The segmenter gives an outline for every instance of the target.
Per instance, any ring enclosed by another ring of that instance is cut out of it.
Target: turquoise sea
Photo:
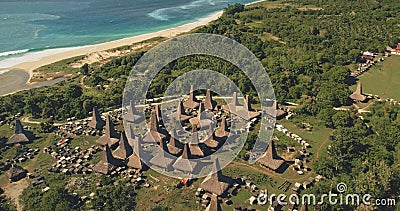
[[[212,13],[224,9],[228,4],[241,3],[249,3],[256,0],[132,0],[1,0],[0,5],[0,60],[21,56],[27,53],[57,48],[95,44],[174,27],[195,21]]]

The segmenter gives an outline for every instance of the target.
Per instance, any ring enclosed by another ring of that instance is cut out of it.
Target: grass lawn
[[[327,151],[328,146],[331,142],[330,138],[329,138],[333,131],[333,129],[326,128],[320,123],[316,120],[311,118],[307,118],[307,119],[303,121],[310,123],[313,127],[312,131],[307,131],[297,126],[292,122],[288,120],[281,120],[277,122],[285,127],[290,131],[298,135],[304,139],[313,147],[308,149],[312,154],[310,158],[312,163],[318,158],[328,156]],[[296,173],[289,169],[282,175],[287,176],[293,176],[290,174]],[[277,130],[276,133],[280,133]]]
[[[365,73],[361,76],[359,78],[363,85],[363,92],[366,93],[377,95],[384,99],[388,98],[392,98],[400,101],[400,79],[399,81],[400,75],[400,56],[393,56],[386,58],[384,62],[382,62],[371,68],[371,70]],[[352,89],[355,90],[355,86],[353,86]]]
[[[135,202],[139,205],[135,208],[138,210],[150,210],[158,206],[165,207],[174,208],[174,210],[200,210],[200,204],[197,204],[195,198],[195,193],[200,184],[204,180],[200,179],[195,181],[190,187],[186,187],[178,188],[176,186],[179,182],[179,180],[162,175],[150,169],[143,174],[148,177],[147,181],[152,186],[148,188],[142,187],[137,192],[138,194]],[[155,180],[158,179],[159,181]]]

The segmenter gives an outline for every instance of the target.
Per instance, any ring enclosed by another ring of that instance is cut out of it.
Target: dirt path
[[[30,117],[23,117],[21,120],[21,121],[26,123],[35,124],[39,125],[41,122],[36,121],[32,121],[28,118]],[[54,126],[59,126],[63,124],[60,123],[54,123]]]
[[[4,195],[12,200],[16,206],[16,207],[18,211],[22,211],[23,210],[23,206],[20,202],[20,197],[22,194],[23,190],[29,186],[29,183],[27,178],[25,178],[17,182],[9,183],[9,182],[3,187],[4,191]]]

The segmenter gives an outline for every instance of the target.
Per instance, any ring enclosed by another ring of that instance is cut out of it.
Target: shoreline
[[[21,70],[29,74],[29,81],[33,75],[34,70],[43,66],[66,59],[98,52],[135,44],[157,37],[162,37],[171,38],[180,34],[189,32],[194,29],[201,26],[207,25],[208,23],[217,19],[223,14],[223,11],[218,11],[198,20],[194,22],[171,28],[158,31],[116,40],[97,44],[74,47],[50,49],[38,52],[32,52],[20,57],[6,59],[0,62],[0,71],[6,71]]]
[[[111,50],[120,47],[133,45],[158,37],[171,38],[191,31],[201,26],[204,26],[217,19],[222,16],[224,9],[213,13],[205,17],[197,19],[196,21],[188,23],[178,26],[157,31],[106,42],[102,43],[71,47],[57,48],[35,52],[31,52],[19,57],[10,58],[0,61],[0,78],[1,80],[1,75],[12,72],[19,72],[17,71],[25,72],[29,76],[27,81],[22,85],[13,84],[19,87],[14,87],[13,91],[9,91],[5,93],[1,93],[0,96],[10,95],[23,90],[37,87],[35,83],[31,83],[31,80],[34,74],[34,70],[47,65],[67,59],[80,56],[88,56],[91,54]],[[253,2],[245,4],[246,7],[255,4],[266,0],[258,0]]]

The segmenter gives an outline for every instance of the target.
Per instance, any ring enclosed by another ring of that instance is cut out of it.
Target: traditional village
[[[93,108],[92,117],[81,121],[71,117],[66,124],[58,124],[53,132],[60,139],[51,145],[40,148],[30,148],[26,145],[35,142],[35,135],[31,132],[32,126],[23,126],[18,115],[0,123],[9,125],[14,131],[13,136],[1,138],[1,151],[4,152],[15,147],[19,149],[16,155],[0,163],[0,170],[5,173],[10,182],[14,183],[27,178],[33,187],[38,186],[45,192],[51,188],[40,173],[40,168],[30,172],[21,166],[25,161],[34,159],[39,153],[46,153],[56,161],[45,169],[52,174],[77,175],[103,175],[107,177],[120,177],[129,178],[130,183],[135,184],[137,188],[150,188],[160,181],[155,176],[147,177],[142,174],[150,168],[140,159],[144,148],[161,148],[161,153],[150,159],[151,166],[169,171],[192,172],[202,166],[187,159],[204,157],[210,155],[222,146],[230,134],[239,135],[244,132],[252,131],[262,115],[259,111],[253,109],[248,96],[242,98],[241,104],[237,92],[230,97],[231,102],[225,105],[221,105],[214,100],[210,90],[206,90],[205,96],[196,96],[192,85],[189,96],[184,96],[187,100],[180,100],[172,110],[162,112],[160,103],[154,103],[157,99],[150,100],[145,106],[144,112],[149,113],[148,124],[141,129],[136,123],[147,120],[137,109],[133,101],[127,109],[118,108],[102,114],[97,107]],[[259,188],[247,176],[232,178],[221,173],[218,158],[213,161],[213,173],[205,178],[196,189],[195,195],[196,203],[200,204],[203,210],[222,210],[220,205],[233,207],[233,210],[258,210],[252,206],[261,205],[260,199],[268,198],[268,190]],[[278,122],[274,127],[276,133],[287,137],[293,144],[284,150],[285,155],[297,155],[288,159],[283,159],[278,153],[274,142],[279,142],[278,136],[273,136],[265,153],[256,163],[267,174],[282,174],[286,171],[291,171],[300,176],[313,172],[309,164],[313,146],[299,134],[294,133]],[[280,191],[292,194],[297,194],[323,179],[323,176],[311,174],[315,177],[309,177],[303,182],[285,181],[277,187]],[[186,135],[174,129],[170,135],[163,123],[163,119],[175,119],[186,130],[192,132],[190,143],[182,143],[177,137]],[[384,61],[383,57],[374,62],[375,54],[364,51],[362,58],[366,60],[366,66],[361,63],[358,71],[352,75],[358,77],[376,63]],[[361,83],[358,83],[355,91],[348,97],[356,102],[365,102],[369,99],[383,100],[376,96],[363,93]],[[276,108],[276,120],[284,119],[288,120],[295,114],[290,110],[290,106],[278,106],[275,100],[271,106]],[[85,148],[71,146],[71,141],[80,136],[99,137],[89,147],[87,141]],[[238,206],[231,199],[241,190],[246,190],[252,196]],[[229,126],[236,117],[247,121],[246,127],[235,130]],[[75,194],[77,204],[83,203],[90,204],[90,198],[94,196],[93,192],[88,195],[81,195]],[[176,187],[193,187],[193,180],[186,178],[181,178]],[[285,209],[292,211],[308,209],[306,204],[290,204]],[[122,125],[123,120],[129,122],[129,130],[120,132],[115,129],[115,125]],[[283,210],[282,206],[276,202],[268,205],[268,210]],[[391,50],[383,56],[397,55],[400,49]],[[135,135],[135,131],[148,131],[143,135]],[[266,119],[273,123],[273,114]],[[102,186],[97,181],[96,186]],[[206,111],[213,115],[206,115]]]

